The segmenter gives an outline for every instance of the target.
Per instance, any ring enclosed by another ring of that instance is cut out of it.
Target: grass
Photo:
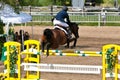
[[[120,23],[107,23],[104,25],[101,23],[100,22],[100,26],[110,26],[108,27],[113,26],[119,27]],[[98,23],[79,23],[79,26],[98,26]]]

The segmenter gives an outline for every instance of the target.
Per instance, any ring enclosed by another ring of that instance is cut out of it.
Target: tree
[[[14,8],[16,13],[19,13],[19,7],[20,5],[19,0],[0,0],[0,1],[3,7],[5,5],[3,4],[8,4]]]
[[[16,6],[16,2],[19,0],[0,0],[0,1],[6,3],[4,4],[8,4],[14,7]]]

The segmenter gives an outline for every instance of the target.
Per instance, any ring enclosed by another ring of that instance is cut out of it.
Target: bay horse
[[[79,34],[78,31],[79,29],[78,24],[74,23],[70,23],[69,25],[71,32],[71,33],[75,36],[70,39],[68,39],[66,33],[62,30],[58,28],[50,29],[48,28],[43,31],[43,34],[41,38],[41,48],[43,53],[44,51],[45,45],[47,50],[46,55],[49,56],[49,51],[50,47],[52,49],[56,49],[60,46],[58,45],[63,45],[67,43],[66,47],[69,48],[69,46],[70,42],[74,41],[73,45],[70,47],[72,48],[76,47],[76,43],[78,38],[79,38]]]

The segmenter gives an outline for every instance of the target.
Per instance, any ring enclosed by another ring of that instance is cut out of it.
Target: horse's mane
[[[69,23],[70,28],[72,25],[78,26],[78,24],[74,22],[70,22],[72,23]]]
[[[44,36],[46,36],[47,41],[50,41],[53,35],[52,30],[50,29],[45,29],[44,32]]]

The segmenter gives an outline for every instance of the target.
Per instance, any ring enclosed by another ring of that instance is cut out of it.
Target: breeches
[[[59,21],[59,20],[54,19],[53,22],[54,26],[55,25],[57,24],[67,28],[68,27],[70,26],[67,24],[67,23]]]

